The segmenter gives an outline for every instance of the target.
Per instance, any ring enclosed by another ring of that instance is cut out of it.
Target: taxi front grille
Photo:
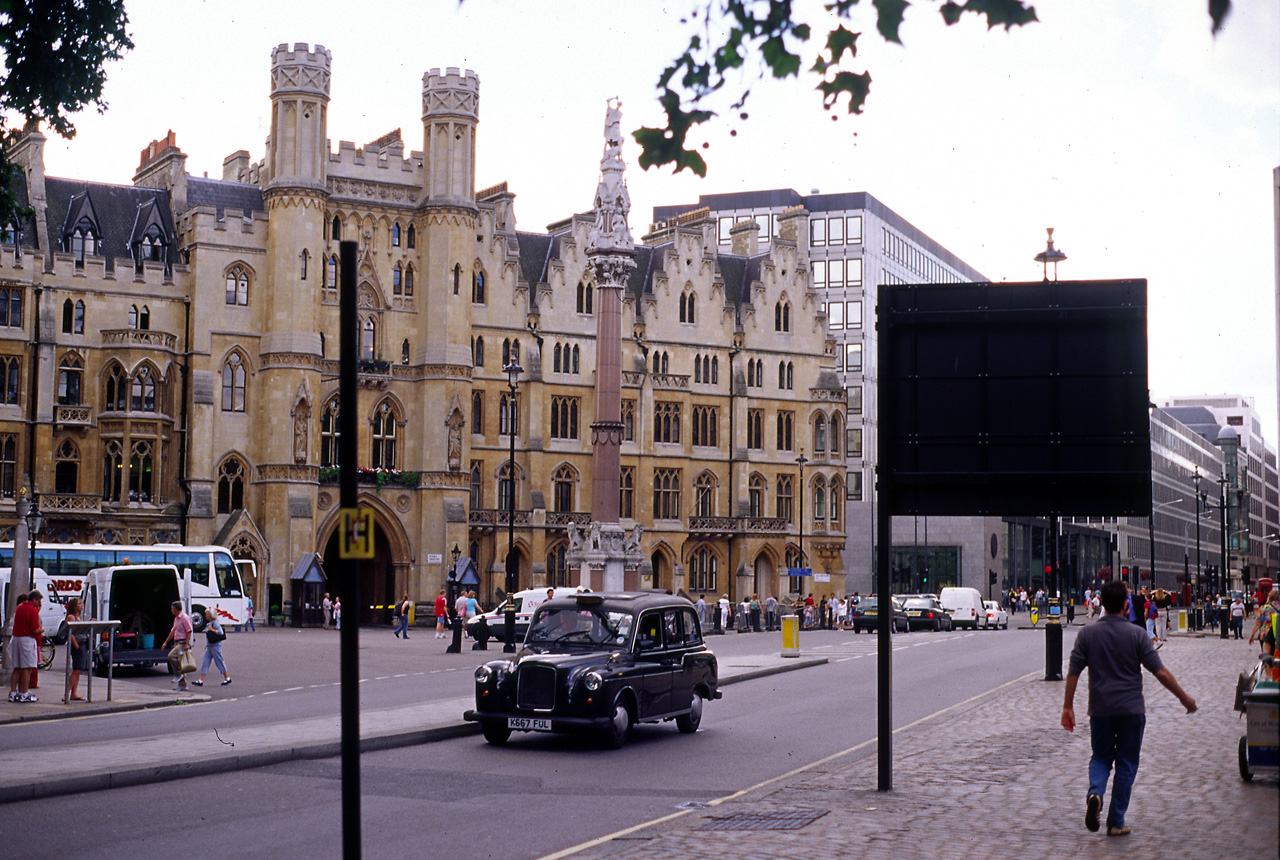
[[[517,683],[517,707],[522,709],[543,710],[550,710],[554,707],[556,686],[556,671],[553,667],[539,664],[526,664],[519,668]]]

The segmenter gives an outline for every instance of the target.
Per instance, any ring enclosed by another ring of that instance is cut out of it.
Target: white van
[[[165,564],[116,565],[93,569],[85,576],[83,596],[87,618],[121,621],[121,625],[116,634],[113,662],[117,664],[150,666],[166,662],[167,650],[161,646],[171,631],[174,619],[171,609],[172,602],[180,600],[188,612],[191,605],[191,581],[178,572],[177,566]],[[109,644],[105,632],[99,641],[94,643],[95,668],[104,673]]]
[[[535,610],[548,599],[548,591],[553,592],[553,597],[561,597],[590,590],[582,587],[560,587],[552,589],[544,588],[525,589],[514,593],[513,600],[515,607],[515,621],[514,628],[516,641],[522,642],[527,631],[529,622]],[[505,640],[505,604],[500,604],[496,609],[480,614],[470,620],[466,626],[467,632],[473,639],[478,625],[483,618],[490,639]]]
[[[939,595],[939,599],[943,607],[952,616],[952,623],[954,627],[966,626],[972,629],[985,629],[987,625],[987,615],[982,596],[977,589],[969,587],[944,587]]]

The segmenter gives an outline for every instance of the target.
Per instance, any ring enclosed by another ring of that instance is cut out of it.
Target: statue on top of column
[[[630,206],[630,200],[624,177],[625,165],[621,157],[623,137],[620,127],[621,122],[620,101],[615,98],[607,101],[604,153],[601,160],[601,174],[595,198],[595,224],[589,236],[588,253],[631,252],[635,247],[627,222]]]

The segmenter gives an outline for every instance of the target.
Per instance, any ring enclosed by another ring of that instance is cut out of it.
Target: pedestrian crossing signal
[[[339,558],[344,559],[372,559],[374,555],[374,529],[373,514],[371,510],[356,508],[342,508],[340,514],[339,537]]]

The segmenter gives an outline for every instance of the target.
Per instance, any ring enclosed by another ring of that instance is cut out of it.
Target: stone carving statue
[[[293,457],[296,464],[306,464],[308,455],[309,429],[309,412],[305,410],[299,410],[294,417],[294,434]]]
[[[593,550],[600,550],[602,546],[601,523],[593,521],[590,526],[589,548]]]
[[[595,224],[589,235],[588,251],[629,252],[635,248],[627,223],[630,206],[630,200],[624,177],[625,165],[621,159],[622,133],[620,129],[621,116],[619,100],[611,99],[607,106],[605,126],[605,145],[601,163],[601,175],[595,198]]]
[[[581,551],[583,544],[583,539],[575,522],[570,520],[567,527],[569,541],[571,551]]]
[[[640,525],[636,523],[630,535],[625,539],[623,547],[626,552],[640,551],[642,529]]]

